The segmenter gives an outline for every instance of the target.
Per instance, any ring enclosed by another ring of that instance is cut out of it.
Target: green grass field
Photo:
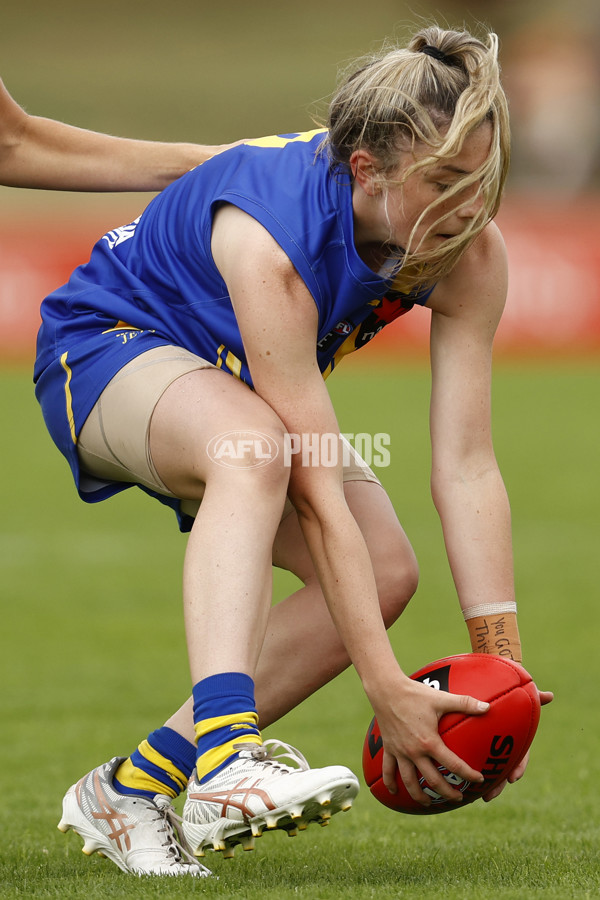
[[[74,779],[116,753],[128,753],[189,691],[180,605],[180,568],[184,546],[171,513],[136,491],[91,508],[77,500],[66,465],[47,437],[26,371],[0,373],[3,472],[0,482],[0,553],[2,577],[0,883],[0,897],[136,898],[157,896],[325,900],[329,898],[465,898],[514,900],[600,896],[598,772],[600,729],[598,724],[599,638],[600,474],[598,468],[600,366],[590,362],[529,365],[501,362],[495,376],[495,432],[497,452],[512,499],[521,629],[527,665],[540,686],[556,692],[556,702],[545,709],[526,778],[496,801],[435,817],[405,817],[383,808],[363,788],[350,815],[339,815],[326,830],[313,826],[292,841],[280,833],[262,837],[255,851],[226,861],[216,854],[207,859],[219,879],[197,882],[127,877],[106,860],[82,856],[80,838],[57,832],[62,794]],[[427,369],[418,362],[384,372],[349,366],[330,381],[343,430],[391,433],[392,468],[379,470],[419,556],[422,574],[418,595],[392,633],[395,650],[409,672],[440,655],[467,650],[466,632],[453,593],[437,520],[428,492]],[[349,671],[267,732],[300,747],[313,765],[343,762],[359,773],[362,741],[371,713],[354,672]],[[276,572],[276,593],[280,599],[292,583]]]

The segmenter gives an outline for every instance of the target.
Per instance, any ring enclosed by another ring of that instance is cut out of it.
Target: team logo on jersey
[[[337,324],[333,330],[335,334],[345,336],[349,335],[352,331],[353,327],[351,323],[347,321],[342,321]]]
[[[356,340],[356,349],[360,348],[373,339],[385,326],[411,310],[414,304],[409,296],[395,291],[390,291],[378,301],[375,309],[365,318],[360,327]]]
[[[320,352],[326,352],[333,346],[337,346],[340,342],[340,338],[348,338],[354,330],[355,326],[350,320],[342,320],[335,326],[322,338],[318,342],[317,347]]]
[[[122,226],[110,231],[101,238],[105,241],[111,250],[120,244],[132,238],[134,234],[141,217],[138,217],[130,224]]]

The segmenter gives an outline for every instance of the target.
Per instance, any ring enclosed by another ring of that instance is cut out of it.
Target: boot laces
[[[299,770],[306,771],[311,767],[301,752],[287,743],[274,739],[266,739],[261,746],[253,743],[239,743],[233,745],[233,749],[240,752],[240,756],[254,760],[259,763],[268,765],[287,773]],[[282,753],[275,753],[275,749],[281,749]],[[286,759],[290,762],[282,762]]]
[[[165,795],[156,795],[153,804],[158,814],[157,819],[162,821],[162,826],[157,830],[165,833],[165,839],[161,846],[166,847],[166,853],[169,858],[169,865],[193,865],[209,875],[211,873],[192,855],[191,850],[184,836],[182,825],[183,820],[174,810],[169,797]]]

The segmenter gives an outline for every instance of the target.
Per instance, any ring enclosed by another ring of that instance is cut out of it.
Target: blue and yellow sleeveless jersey
[[[362,347],[386,324],[418,303],[424,304],[432,288],[406,295],[390,291],[390,282],[374,273],[359,257],[354,247],[351,179],[347,170],[332,170],[327,154],[317,151],[326,133],[316,131],[261,139],[230,149],[185,175],[156,196],[136,221],[106,234],[95,244],[89,262],[75,270],[68,283],[49,295],[43,303],[34,380],[49,431],[71,465],[81,496],[87,500],[101,499],[124,488],[122,484],[104,485],[89,491],[80,484],[76,449],[77,434],[106,384],[129,361],[149,348],[165,343],[184,347],[253,386],[228,290],[213,261],[210,246],[213,215],[220,204],[231,203],[258,220],[288,255],[313,297],[320,317],[316,353],[321,372],[326,377],[346,353]]]

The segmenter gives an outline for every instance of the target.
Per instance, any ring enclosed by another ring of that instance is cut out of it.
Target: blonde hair
[[[424,147],[426,152],[403,172],[402,183],[414,172],[459,154],[467,137],[485,121],[492,125],[491,153],[477,171],[460,179],[423,211],[398,262],[397,279],[399,289],[406,290],[438,280],[450,271],[467,248],[498,211],[510,159],[510,133],[507,102],[500,81],[497,35],[489,32],[486,44],[467,32],[443,30],[436,26],[429,26],[415,34],[406,48],[397,48],[370,60],[341,83],[330,102],[327,126],[328,133],[323,145],[329,154],[332,168],[348,171],[352,154],[361,148],[369,151],[379,164],[384,185],[392,183],[391,173],[398,169],[400,152]],[[423,239],[414,247],[416,231],[426,215],[448,199],[477,183],[483,200],[480,210],[463,233],[444,242],[443,246],[425,252],[419,249]]]

